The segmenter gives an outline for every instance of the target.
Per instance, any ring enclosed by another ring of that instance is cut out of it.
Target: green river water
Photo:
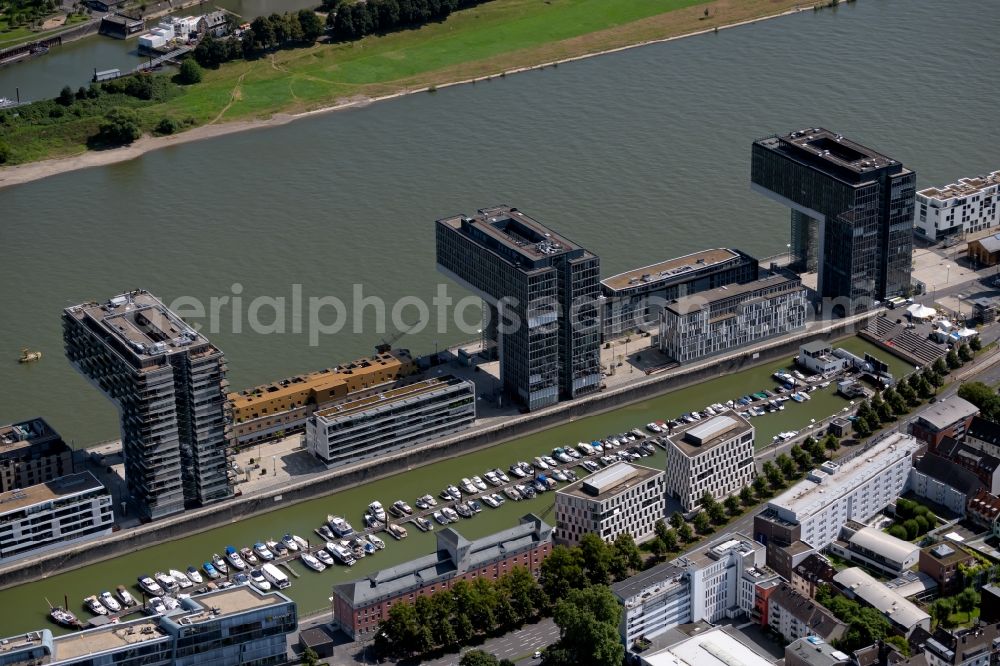
[[[791,358],[710,381],[597,416],[578,419],[564,425],[457,458],[451,459],[205,532],[141,550],[31,583],[0,591],[0,607],[20,609],[17,614],[3,614],[1,636],[47,627],[59,632],[47,619],[47,599],[57,605],[68,596],[70,607],[82,620],[90,616],[81,606],[83,597],[124,584],[133,587],[138,575],[202,565],[213,553],[222,553],[227,545],[244,546],[292,532],[317,543],[315,531],[328,513],[341,514],[360,527],[364,508],[376,498],[386,505],[399,498],[410,503],[425,492],[436,496],[445,485],[499,466],[505,470],[513,462],[549,453],[553,447],[599,438],[693,410],[774,386],[770,374],[779,367],[791,367]],[[291,565],[300,575],[285,592],[298,602],[302,616],[328,607],[331,586],[428,553],[434,548],[434,532],[422,533],[410,524],[408,539],[398,542],[383,534],[387,548],[349,568],[338,566],[317,574],[296,561]],[[814,392],[810,401],[800,404],[787,401],[785,410],[755,418],[758,448],[768,446],[777,432],[805,428],[812,419],[822,419],[846,407],[846,400],[836,395],[832,386]],[[530,501],[510,502],[498,509],[484,508],[483,513],[455,525],[466,538],[478,538],[515,524],[519,516],[531,511],[551,521],[554,493],[545,493]],[[910,366],[856,337],[837,344],[858,354],[868,351],[889,363],[896,376],[905,373]],[[666,457],[659,449],[655,456],[643,459],[642,464],[662,468]]]

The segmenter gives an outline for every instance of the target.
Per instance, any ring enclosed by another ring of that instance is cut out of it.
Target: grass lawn
[[[237,61],[205,73],[203,81],[166,102],[150,104],[140,110],[148,130],[164,117],[193,120],[196,125],[231,120],[265,118],[279,112],[295,113],[320,108],[351,99],[373,97],[447,83],[701,30],[811,5],[800,0],[496,0],[452,14],[445,22],[347,43],[317,44],[311,47],[281,51],[255,61]],[[39,133],[36,128],[0,128],[0,138],[14,148],[10,162],[18,163],[82,152],[94,119],[68,119]]]

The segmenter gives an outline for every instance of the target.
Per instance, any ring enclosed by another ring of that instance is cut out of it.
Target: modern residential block
[[[494,344],[500,361],[500,374],[504,389],[531,411],[599,390],[601,381],[599,288],[600,258],[513,207],[503,205],[479,210],[475,216],[462,215],[439,220],[436,224],[437,269],[484,299],[484,337]]]
[[[475,385],[470,381],[445,375],[402,385],[387,384],[372,390],[369,395],[347,400],[316,412],[307,421],[305,444],[307,449],[328,467],[334,467],[375,457],[451,433],[472,425],[476,418]]]
[[[287,663],[287,636],[296,631],[298,624],[296,603],[279,592],[262,593],[247,584],[180,599],[180,607],[163,615],[132,620],[54,637],[48,628],[3,641],[5,647],[0,649],[0,664],[45,664],[49,666],[108,666],[112,664],[155,666],[274,666]]]
[[[726,248],[715,248],[697,252],[621,273],[601,281],[602,303],[602,337],[607,340],[622,336],[630,331],[647,330],[658,327],[663,306],[673,299],[727,285],[750,282],[758,279],[758,261],[751,256],[738,250]]]
[[[840,538],[830,543],[828,547],[831,554],[892,577],[898,576],[915,566],[918,562],[920,549],[917,545],[897,538],[878,529],[860,524],[854,521],[849,521],[842,527]]]
[[[635,644],[637,640],[652,638],[672,628],[692,621],[690,584],[687,571],[667,561],[610,586],[611,590],[623,607],[619,630],[624,644],[629,647]]]
[[[679,499],[685,511],[690,512],[700,508],[702,497],[706,492],[719,501],[737,492],[742,488],[751,484],[754,477],[754,428],[750,422],[732,411],[693,424],[667,436],[666,477],[666,493]]]
[[[62,315],[66,353],[70,362],[111,400],[119,409],[126,484],[144,519],[155,519],[183,511],[186,507],[206,505],[232,497],[228,458],[230,415],[226,394],[226,365],[222,352],[147,291],[138,290],[118,295],[103,303],[91,302],[67,308]]]
[[[631,534],[637,541],[643,541],[653,535],[656,522],[665,517],[664,471],[619,461],[581,480],[572,483],[558,490],[555,497],[556,541],[568,545],[576,545],[584,534],[593,533],[610,542],[623,533]]]
[[[39,554],[60,547],[111,533],[114,523],[112,497],[98,480],[89,471],[56,478],[45,483],[0,493],[0,562],[10,561]]]
[[[807,292],[797,277],[787,272],[777,274],[749,283],[719,288],[675,299],[664,307],[660,330],[660,350],[669,357],[682,364],[749,346],[757,342],[804,328],[807,310]]]
[[[920,412],[915,419],[911,422],[910,431],[913,436],[929,445],[930,450],[934,451],[945,437],[951,437],[955,439],[962,439],[974,416],[978,415],[979,409],[971,403],[956,395],[936,402]]]
[[[940,188],[930,187],[916,192],[916,203],[914,229],[921,236],[929,241],[936,242],[947,236],[959,236],[984,232],[1000,226],[1000,212],[997,207],[1000,200],[1000,170],[987,175],[963,179]]]
[[[352,396],[361,396],[374,387],[403,379],[418,372],[418,368],[407,349],[385,351],[345,364],[315,372],[291,377],[227,395],[232,407],[234,443],[238,445],[246,445],[304,430],[309,416],[319,409]]]
[[[23,488],[45,482],[74,472],[73,451],[42,417],[30,420],[0,427],[0,492],[4,492],[17,488]]]
[[[473,581],[478,577],[496,579],[518,566],[526,568],[535,576],[539,574],[541,561],[550,553],[552,545],[552,528],[536,516],[527,513],[518,526],[472,541],[467,540],[451,527],[436,532],[437,548],[435,553],[386,569],[374,572],[365,578],[334,586],[332,604],[334,624],[356,640],[372,638],[381,621],[385,619],[391,606],[397,603],[414,603],[416,598],[449,588],[458,580]]]
[[[756,140],[752,145],[751,188],[791,209],[791,246],[794,270],[818,271],[818,292],[822,298],[844,298],[841,309],[845,315],[869,309],[874,301],[907,294],[911,284],[911,258],[916,174],[897,161],[824,128],[809,128],[781,136],[775,135]]]
[[[767,504],[755,518],[754,533],[756,539],[769,547],[769,558],[771,546],[786,546],[798,538],[816,549],[823,549],[838,537],[841,528],[849,519],[864,522],[895,501],[905,488],[915,453],[920,450],[921,444],[910,435],[895,433],[838,464],[826,463]]]

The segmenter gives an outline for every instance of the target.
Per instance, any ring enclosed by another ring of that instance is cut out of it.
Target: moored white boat
[[[333,566],[334,561],[331,555],[325,550],[322,549],[315,551],[314,556],[321,561],[324,565],[329,566]]]
[[[226,546],[226,560],[238,571],[243,571],[247,566],[234,546]]]
[[[198,585],[202,584],[204,580],[200,572],[193,566],[188,566],[186,574],[188,578],[193,584]]]
[[[340,543],[329,542],[325,545],[327,550],[335,559],[335,560],[346,566],[352,566],[357,562],[349,548]]]
[[[301,550],[308,550],[309,546],[309,541],[297,535],[292,535],[293,540],[295,541]]]
[[[186,574],[180,571],[171,568],[168,573],[182,589],[191,587],[193,584]]]
[[[148,599],[148,605],[149,609],[155,614],[162,614],[166,613],[167,609],[163,601],[163,597],[155,596]]]
[[[324,571],[326,569],[326,565],[324,564],[311,554],[303,552],[299,557],[306,566],[318,572]]]
[[[154,579],[159,583],[162,588],[168,592],[179,590],[179,583],[168,574],[161,572],[156,572],[154,575]]]
[[[373,534],[369,534],[367,537],[368,541],[371,542],[376,549],[381,550],[385,548],[386,546],[385,542],[377,536]]]
[[[270,563],[266,563],[261,567],[261,571],[264,576],[272,585],[278,589],[285,589],[291,585],[290,581],[287,575],[281,571],[277,565]]]
[[[349,522],[340,516],[328,515],[327,520],[328,525],[334,534],[339,537],[346,537],[352,535],[354,532],[353,528]]]
[[[138,584],[146,593],[152,596],[160,596],[165,593],[164,589],[151,577],[147,575],[138,576]]]
[[[299,552],[299,546],[292,534],[285,534],[282,538],[281,543],[286,547],[289,552]]]
[[[257,555],[261,560],[266,561],[271,561],[274,557],[274,553],[262,542],[256,542],[254,545],[254,549]]]
[[[136,600],[127,589],[122,584],[116,587],[116,591],[118,598],[125,608],[136,605]]]
[[[91,612],[98,615],[108,615],[108,610],[95,595],[92,595],[83,599],[84,603]]]
[[[99,599],[102,605],[104,605],[107,610],[113,612],[117,612],[121,611],[121,606],[120,604],[109,591],[104,591],[99,595]]]
[[[370,503],[368,507],[368,512],[375,517],[375,519],[381,522],[386,522],[386,513],[384,508],[380,502],[376,500]]]
[[[252,570],[249,575],[251,584],[259,590],[263,592],[269,591],[272,587],[270,583],[263,574],[261,570]]]
[[[217,553],[212,555],[212,562],[214,567],[220,574],[224,576],[228,573],[229,568],[224,559]]]

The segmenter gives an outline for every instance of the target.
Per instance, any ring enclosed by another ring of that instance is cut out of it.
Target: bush
[[[203,71],[201,67],[195,60],[189,58],[182,61],[177,79],[178,83],[185,85],[192,85],[201,82],[203,77]]]
[[[123,145],[130,144],[141,136],[140,124],[138,114],[132,109],[118,107],[110,110],[100,124],[98,138],[107,145]]]
[[[156,126],[154,131],[158,134],[165,135],[170,135],[176,133],[180,128],[180,124],[172,118],[163,117]]]
[[[907,534],[906,529],[901,526],[897,524],[892,526],[888,530],[888,534],[899,539],[903,540],[907,540]]]
[[[0,164],[3,164],[9,161],[11,157],[11,151],[9,146],[5,142],[0,141]]]
[[[73,91],[68,85],[63,87],[59,95],[56,99],[57,102],[63,106],[71,106],[75,98]]]

